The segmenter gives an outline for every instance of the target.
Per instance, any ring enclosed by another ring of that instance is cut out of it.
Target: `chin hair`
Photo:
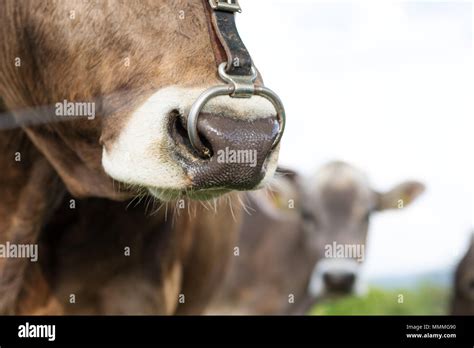
[[[148,188],[148,192],[154,197],[159,200],[164,202],[168,202],[180,199],[181,198],[188,198],[192,200],[205,201],[217,198],[227,193],[231,192],[231,190],[218,188],[209,190],[195,191],[191,189],[180,190],[174,189]]]

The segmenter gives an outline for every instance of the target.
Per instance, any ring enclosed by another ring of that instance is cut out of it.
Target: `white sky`
[[[474,219],[474,106],[473,7],[471,2],[356,0],[352,1],[240,0],[244,12],[238,15],[239,30],[268,86],[281,95],[287,109],[288,127],[284,138],[281,162],[309,175],[327,160],[344,159],[367,171],[375,188],[385,191],[404,179],[419,179],[427,185],[428,192],[408,210],[382,213],[372,219],[366,269],[369,276],[414,273],[442,268],[454,264],[465,250]]]

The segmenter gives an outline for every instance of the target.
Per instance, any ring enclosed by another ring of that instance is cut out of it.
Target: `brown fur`
[[[319,256],[317,252],[309,242],[310,236],[304,233],[304,223],[300,216],[301,206],[299,186],[287,175],[280,180],[290,181],[294,188],[293,195],[282,195],[276,190],[267,190],[267,199],[279,207],[275,211],[276,215],[272,215],[266,209],[262,209],[262,201],[257,201],[253,195],[248,196],[248,206],[249,214],[244,215],[238,243],[239,255],[232,258],[230,270],[221,289],[209,309],[209,314],[234,314],[267,315],[301,313],[300,307],[306,299],[306,290],[312,270]],[[297,202],[294,209],[285,209],[288,198]],[[294,296],[295,303],[289,303],[290,295]]]
[[[2,4],[0,18],[3,24],[0,30],[3,46],[0,55],[0,95],[21,124],[26,115],[20,111],[29,110],[28,117],[40,122],[51,118],[52,106],[59,101],[96,101],[98,117],[92,121],[74,121],[49,123],[25,130],[32,142],[52,164],[70,191],[77,196],[98,196],[116,199],[121,197],[113,187],[111,179],[106,176],[101,165],[102,144],[107,147],[116,137],[133,110],[156,90],[168,85],[189,86],[198,86],[217,82],[215,63],[206,22],[204,8],[201,2],[152,0],[144,1],[58,1],[10,0]],[[179,10],[184,10],[188,20],[179,20]],[[21,58],[21,67],[14,67],[15,57]],[[75,19],[70,19],[70,10],[75,10]],[[131,59],[129,68],[125,63],[126,58]]]
[[[40,243],[39,263],[34,264],[22,259],[0,259],[0,313],[73,314],[145,314],[198,313],[205,306],[222,274],[230,254],[239,215],[238,209],[231,213],[224,200],[218,205],[217,214],[193,202],[187,209],[197,215],[169,213],[166,222],[162,212],[153,217],[146,216],[143,205],[126,210],[127,202],[119,202],[131,197],[133,192],[118,189],[104,171],[101,164],[102,146],[109,146],[134,110],[157,89],[167,85],[200,86],[217,82],[216,66],[202,2],[181,0],[103,1],[5,0],[0,6],[0,94],[4,111],[0,110],[1,121],[13,122],[9,130],[0,130],[0,240],[18,243]],[[54,103],[64,101],[95,101],[97,106],[95,121],[50,122]],[[69,209],[70,192],[77,200],[77,209]],[[124,257],[125,246],[131,246],[131,257]],[[178,294],[185,294],[185,304],[178,304]],[[15,152],[21,152],[21,162],[14,161]],[[77,297],[75,305],[68,302],[72,293]],[[178,19],[180,10],[185,12],[186,20]],[[21,67],[14,66],[16,56],[21,59]],[[130,58],[130,66],[126,66],[124,58]]]
[[[365,246],[368,231],[370,215],[374,212],[396,207],[396,202],[402,197],[406,207],[424,191],[424,187],[421,183],[412,181],[403,183],[388,192],[382,193],[373,191],[361,177],[361,172],[344,162],[331,162],[321,168],[313,180],[320,183],[317,190],[310,184],[290,171],[285,171],[283,176],[277,179],[278,185],[267,192],[267,200],[257,200],[255,195],[249,195],[249,214],[244,215],[238,243],[240,255],[233,257],[231,267],[220,291],[207,312],[213,314],[250,314],[254,315],[281,314],[305,314],[317,300],[308,290],[312,272],[317,262],[325,258],[325,246],[334,242],[341,244],[360,244]]]

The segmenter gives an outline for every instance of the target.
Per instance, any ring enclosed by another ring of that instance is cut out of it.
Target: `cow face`
[[[453,309],[453,315],[474,315],[474,237],[473,235],[469,249],[464,257],[459,264],[455,276],[455,287]]]
[[[12,67],[4,76],[10,76],[11,80],[0,86],[0,95],[19,120],[22,116],[14,110],[42,106],[35,110],[36,124],[44,123],[27,129],[27,134],[53,165],[73,195],[117,198],[118,183],[113,187],[111,178],[130,187],[150,193],[164,201],[186,194],[196,199],[205,199],[233,190],[249,190],[263,186],[276,169],[278,149],[271,148],[279,130],[275,112],[270,102],[257,96],[246,100],[221,97],[214,99],[204,109],[197,125],[201,139],[211,150],[212,158],[201,158],[191,146],[186,129],[186,118],[192,104],[205,89],[222,83],[217,74],[217,64],[212,46],[204,2],[183,0],[103,1],[43,1],[39,3],[8,0],[5,6],[12,13],[19,13],[14,22],[4,21],[8,48],[3,58],[13,61],[14,57],[21,57],[21,67]],[[71,109],[74,116],[79,116],[74,108],[86,102],[88,110],[94,112],[83,117],[50,117],[56,108]]]
[[[316,174],[316,178],[312,183],[307,195],[305,205],[305,228],[308,234],[311,245],[319,254],[318,261],[313,272],[310,284],[310,290],[316,297],[323,294],[340,293],[363,292],[364,285],[359,276],[361,265],[365,258],[365,248],[370,217],[375,212],[409,205],[419,195],[423,192],[424,186],[417,182],[404,182],[386,193],[379,193],[372,190],[365,175],[354,167],[342,162],[335,162],[325,166]]]

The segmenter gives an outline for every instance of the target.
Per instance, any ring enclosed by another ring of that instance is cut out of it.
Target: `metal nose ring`
[[[219,75],[227,84],[212,87],[203,92],[197,99],[191,107],[187,120],[187,131],[192,147],[203,157],[210,157],[211,151],[202,142],[198,134],[197,125],[199,116],[202,110],[209,101],[214,98],[227,95],[232,98],[250,98],[256,95],[264,98],[271,102],[275,109],[279,125],[279,132],[272,146],[272,150],[276,148],[280,142],[284,132],[286,124],[286,116],[284,107],[282,102],[278,95],[270,89],[262,86],[255,86],[255,82],[257,75],[255,68],[252,68],[252,76],[233,76],[229,75],[225,72],[227,63],[223,62],[219,67]]]

